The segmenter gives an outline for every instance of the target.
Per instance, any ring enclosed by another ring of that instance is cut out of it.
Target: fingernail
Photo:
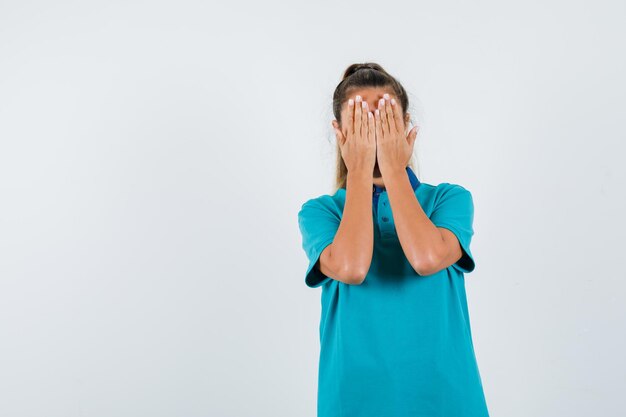
[[[386,98],[388,100],[390,98],[389,94],[385,93],[383,96],[385,100]]]
[[[349,103],[348,101],[349,106],[353,106],[354,102],[353,99],[349,99]]]
[[[391,104],[394,105],[396,104],[395,99],[392,98],[391,100]]]

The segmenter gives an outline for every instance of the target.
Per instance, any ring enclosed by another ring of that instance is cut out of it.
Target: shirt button
[[[389,218],[387,217],[382,217],[382,221],[384,222],[388,222]]]

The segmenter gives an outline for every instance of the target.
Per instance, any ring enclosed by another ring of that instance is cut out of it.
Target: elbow
[[[354,285],[361,285],[364,281],[367,275],[367,271],[358,271],[352,274],[352,280],[351,284]]]
[[[426,276],[431,275],[437,272],[439,263],[436,260],[434,256],[425,256],[427,257],[414,258],[410,263],[412,267],[418,275],[422,276]]]
[[[365,279],[368,271],[367,269],[358,267],[350,266],[346,266],[340,271],[341,281],[350,285],[361,285]]]
[[[371,257],[367,258],[350,254],[346,256],[331,256],[331,262],[333,266],[332,270],[335,272],[336,279],[346,284],[355,285],[361,285],[365,280],[371,265]],[[337,255],[337,253],[333,253],[333,255]]]
[[[418,275],[422,276],[426,276],[431,275],[438,271],[430,266],[424,266],[420,265],[418,266],[413,266],[413,268]]]

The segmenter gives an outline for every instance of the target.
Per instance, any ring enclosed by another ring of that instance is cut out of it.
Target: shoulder
[[[471,192],[465,187],[459,184],[447,182],[443,182],[436,185],[431,184],[427,183],[421,183],[418,189],[429,197],[433,198],[436,200],[453,196],[458,195],[469,195],[471,198]]]
[[[421,184],[418,189],[424,187],[418,194],[418,198],[424,207],[429,207],[432,213],[443,210],[454,210],[473,211],[474,205],[472,194],[468,188],[459,184],[447,182],[443,182],[436,185],[430,184]]]
[[[320,210],[336,214],[340,216],[343,211],[343,209],[345,202],[345,189],[339,189],[333,194],[324,194],[307,200],[300,206],[299,216],[305,213],[313,211],[318,211]]]
[[[441,183],[437,186],[438,194],[444,195],[447,194],[471,194],[471,192],[465,187],[459,184],[445,182]]]

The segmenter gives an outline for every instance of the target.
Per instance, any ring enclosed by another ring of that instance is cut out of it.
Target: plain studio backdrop
[[[398,78],[409,92],[413,117],[421,126],[415,149],[418,176],[424,183],[459,183],[472,192],[475,205],[473,249],[477,268],[465,278],[476,354],[491,416],[622,416],[626,405],[626,320],[624,249],[626,105],[625,4],[620,1],[546,1],[302,3],[298,2],[85,2],[3,1],[0,13],[0,415],[8,417],[156,416],[189,417],[315,417],[321,290],[305,287],[306,262],[296,216],[305,200],[334,192],[335,139],[331,127],[331,95],[349,63],[376,61]]]

